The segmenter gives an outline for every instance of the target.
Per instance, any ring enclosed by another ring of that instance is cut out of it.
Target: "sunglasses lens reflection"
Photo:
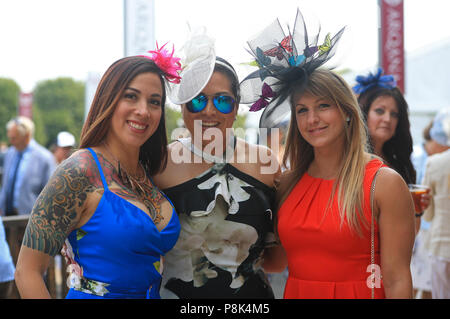
[[[216,109],[222,113],[225,114],[232,112],[235,102],[233,98],[229,96],[215,96],[213,99],[213,103]],[[199,95],[189,102],[186,105],[189,111],[193,113],[197,113],[204,110],[208,103],[208,97],[203,94]]]
[[[206,107],[208,100],[208,98],[207,97],[203,95],[200,95],[196,97],[191,101],[187,103],[188,110],[194,113],[200,112],[201,111]]]
[[[234,101],[230,96],[218,96],[214,98],[214,104],[217,109],[222,113],[226,114],[230,113],[233,109]]]

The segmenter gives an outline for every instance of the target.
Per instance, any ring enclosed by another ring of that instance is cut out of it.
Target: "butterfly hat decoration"
[[[264,109],[260,119],[260,127],[271,128],[275,127],[285,119],[290,110],[290,104],[289,97],[292,92],[293,88],[305,87],[311,73],[330,59],[335,53],[337,43],[344,31],[345,26],[332,38],[330,34],[326,35],[323,43],[319,44],[320,25],[316,34],[311,36],[308,32],[303,15],[298,8],[292,33],[285,34],[278,19],[273,22],[255,37],[247,42],[250,49],[249,53],[255,58],[254,64],[258,66],[258,70],[254,71],[241,81],[241,103],[250,105],[250,111],[257,111]]]

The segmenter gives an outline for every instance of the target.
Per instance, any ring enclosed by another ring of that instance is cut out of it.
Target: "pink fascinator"
[[[156,42],[156,50],[148,51],[148,55],[141,55],[154,61],[157,66],[165,73],[165,77],[167,81],[177,84],[181,82],[181,78],[177,72],[181,71],[181,67],[180,58],[173,56],[174,52],[174,48],[173,46],[171,54],[167,49],[163,48],[168,44],[166,42],[163,46],[159,48]]]

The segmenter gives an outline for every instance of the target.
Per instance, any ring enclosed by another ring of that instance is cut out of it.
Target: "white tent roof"
[[[439,42],[406,55],[406,69],[405,73],[406,79],[405,97],[409,104],[411,112],[436,112],[442,108],[450,106],[450,37],[444,41]]]
[[[406,52],[405,71],[405,99],[407,100],[411,113],[434,113],[442,108],[450,106],[450,38],[412,52]],[[366,69],[349,72],[343,76],[349,84],[353,86],[357,75],[365,75],[371,72],[376,72],[377,67],[375,65]]]

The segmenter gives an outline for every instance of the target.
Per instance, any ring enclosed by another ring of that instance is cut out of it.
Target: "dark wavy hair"
[[[113,63],[104,74],[98,86],[86,120],[82,129],[80,141],[80,148],[84,148],[97,146],[101,144],[106,136],[112,116],[125,90],[133,79],[140,74],[150,72],[158,75],[160,79],[163,91],[162,98],[162,115],[157,129],[151,137],[141,146],[140,150],[139,159],[149,175],[153,175],[165,169],[167,162],[167,136],[165,124],[165,109],[164,109],[166,98],[165,82],[163,78],[163,71],[151,60],[144,57],[134,56],[123,58]]]
[[[406,183],[415,183],[416,177],[416,172],[411,161],[411,154],[413,150],[413,144],[412,137],[410,132],[409,111],[408,105],[401,91],[397,88],[388,89],[388,88],[375,87],[364,92],[357,98],[367,125],[367,119],[370,108],[375,99],[381,96],[389,96],[394,99],[398,108],[399,114],[398,122],[394,136],[389,140],[385,142],[382,148],[382,151],[389,166],[399,173],[402,176]],[[371,142],[370,134],[368,135],[369,143],[371,148],[370,151],[373,152],[373,146]]]

